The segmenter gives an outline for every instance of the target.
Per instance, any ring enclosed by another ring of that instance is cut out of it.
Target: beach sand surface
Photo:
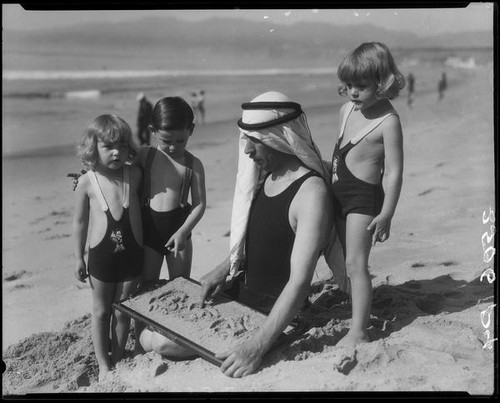
[[[450,85],[443,101],[437,102],[437,90],[418,92],[412,109],[407,108],[405,92],[393,102],[401,117],[404,132],[405,166],[403,189],[388,241],[374,246],[369,263],[373,284],[373,300],[370,332],[371,342],[349,349],[335,346],[350,328],[350,302],[339,293],[322,257],[314,275],[310,298],[312,305],[307,328],[288,342],[271,350],[256,373],[241,379],[228,378],[214,365],[200,358],[175,362],[151,353],[132,357],[133,335],[131,331],[127,355],[105,381],[98,383],[90,332],[91,291],[88,284],[77,283],[73,273],[71,226],[74,202],[71,181],[65,174],[81,170],[71,150],[64,153],[3,159],[3,340],[2,349],[6,370],[3,375],[3,395],[20,395],[34,393],[222,392],[260,392],[439,391],[489,395],[494,392],[494,341],[494,297],[496,284],[491,273],[493,266],[491,240],[483,234],[492,232],[495,197],[493,134],[493,77],[491,69],[479,68],[475,70],[453,70],[449,72]],[[229,249],[230,216],[237,163],[237,134],[234,121],[222,120],[199,126],[190,142],[191,151],[205,164],[208,204],[205,215],[193,232],[194,254],[191,277],[197,281],[226,257]],[[331,84],[331,99],[305,109],[313,136],[326,160],[330,157],[338,127],[338,104]],[[413,70],[420,82],[427,80],[431,89],[441,70],[423,67]],[[233,104],[235,117],[240,113],[238,104]]]

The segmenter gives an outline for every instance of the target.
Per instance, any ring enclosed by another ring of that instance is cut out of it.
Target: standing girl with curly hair
[[[391,222],[399,197],[402,185],[403,161],[403,135],[399,117],[389,100],[396,98],[405,84],[404,77],[397,68],[390,51],[385,44],[375,42],[362,44],[348,54],[338,67],[337,74],[341,82],[338,93],[349,98],[348,102],[340,108],[340,133],[335,146],[332,161],[332,182],[337,229],[344,250],[347,272],[350,282],[352,309],[352,324],[348,333],[339,344],[352,346],[369,341],[367,330],[371,307],[372,286],[368,266],[368,261],[371,248],[377,242],[383,242],[389,238]]]

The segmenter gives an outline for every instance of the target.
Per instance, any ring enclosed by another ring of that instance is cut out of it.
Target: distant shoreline
[[[331,67],[326,67],[322,68],[296,68],[286,69],[278,68],[256,69],[207,70],[92,70],[78,71],[64,70],[56,71],[34,70],[8,70],[3,72],[2,76],[4,80],[45,80],[68,79],[111,79],[161,77],[187,77],[192,76],[196,77],[209,76],[213,77],[220,76],[255,76],[264,75],[268,76],[288,74],[293,75],[330,75],[335,73],[335,68]]]

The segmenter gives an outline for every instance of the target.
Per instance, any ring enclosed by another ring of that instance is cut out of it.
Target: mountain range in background
[[[33,31],[3,31],[3,68],[8,70],[65,69],[177,69],[244,68],[323,67],[339,62],[348,50],[363,42],[372,41],[384,42],[392,49],[396,57],[403,57],[420,49],[485,49],[493,47],[493,32],[481,31],[437,35],[423,38],[413,33],[391,31],[371,25],[338,26],[326,23],[301,22],[290,25],[280,25],[269,22],[253,22],[241,19],[216,18],[195,22],[189,22],[170,17],[150,17],[131,22],[113,23],[96,23]]]

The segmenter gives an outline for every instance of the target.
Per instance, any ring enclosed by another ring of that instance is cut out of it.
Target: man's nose
[[[252,153],[254,148],[253,147],[253,146],[250,141],[247,140],[245,146],[244,150],[245,154],[250,154]]]

